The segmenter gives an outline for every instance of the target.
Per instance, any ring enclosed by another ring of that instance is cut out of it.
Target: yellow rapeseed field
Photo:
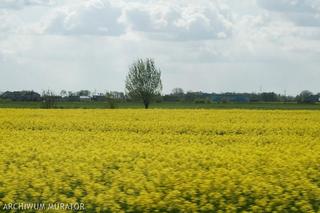
[[[85,212],[265,212],[320,212],[320,111],[208,110],[27,110],[0,109],[0,207],[10,203],[85,203]]]

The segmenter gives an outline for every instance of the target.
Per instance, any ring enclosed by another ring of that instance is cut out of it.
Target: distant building
[[[123,92],[111,91],[106,93],[107,98],[112,99],[122,100],[125,99],[125,94]]]
[[[0,97],[3,99],[14,101],[40,101],[42,100],[41,95],[33,91],[16,91],[12,92],[8,91],[6,92],[4,92]]]
[[[319,98],[320,100],[319,96],[315,95],[310,95],[312,96],[305,97],[303,101],[301,102],[306,103],[315,103],[320,101]]]
[[[89,96],[80,96],[79,99],[80,97],[80,101],[90,101],[91,99],[91,97]]]

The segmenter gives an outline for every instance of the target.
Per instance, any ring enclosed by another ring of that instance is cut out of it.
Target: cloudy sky
[[[161,69],[165,94],[169,92],[176,86],[188,90],[214,92],[245,92],[274,91],[280,93],[295,94],[305,89],[320,93],[320,0],[147,0],[0,0],[0,91],[25,89],[40,91],[48,88],[57,91],[62,89],[71,90],[87,89],[100,91],[113,90],[123,91],[125,78],[129,65],[138,58],[152,57]]]

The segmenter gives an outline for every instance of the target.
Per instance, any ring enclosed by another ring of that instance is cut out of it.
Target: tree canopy
[[[125,85],[126,89],[126,93],[127,93],[129,97],[134,98],[141,99],[143,102],[146,109],[148,108],[150,103],[154,97],[160,95],[162,90],[161,73],[160,69],[156,68],[155,63],[153,59],[148,58],[144,60],[139,59],[130,66],[129,71],[127,76]]]

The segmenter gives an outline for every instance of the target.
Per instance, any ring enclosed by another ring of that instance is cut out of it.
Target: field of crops
[[[10,203],[24,202],[43,203],[73,203],[80,202],[85,204],[86,211],[125,212],[240,212],[248,211],[259,212],[320,212],[320,111],[208,110],[25,110],[1,109],[0,114],[0,206]]]

